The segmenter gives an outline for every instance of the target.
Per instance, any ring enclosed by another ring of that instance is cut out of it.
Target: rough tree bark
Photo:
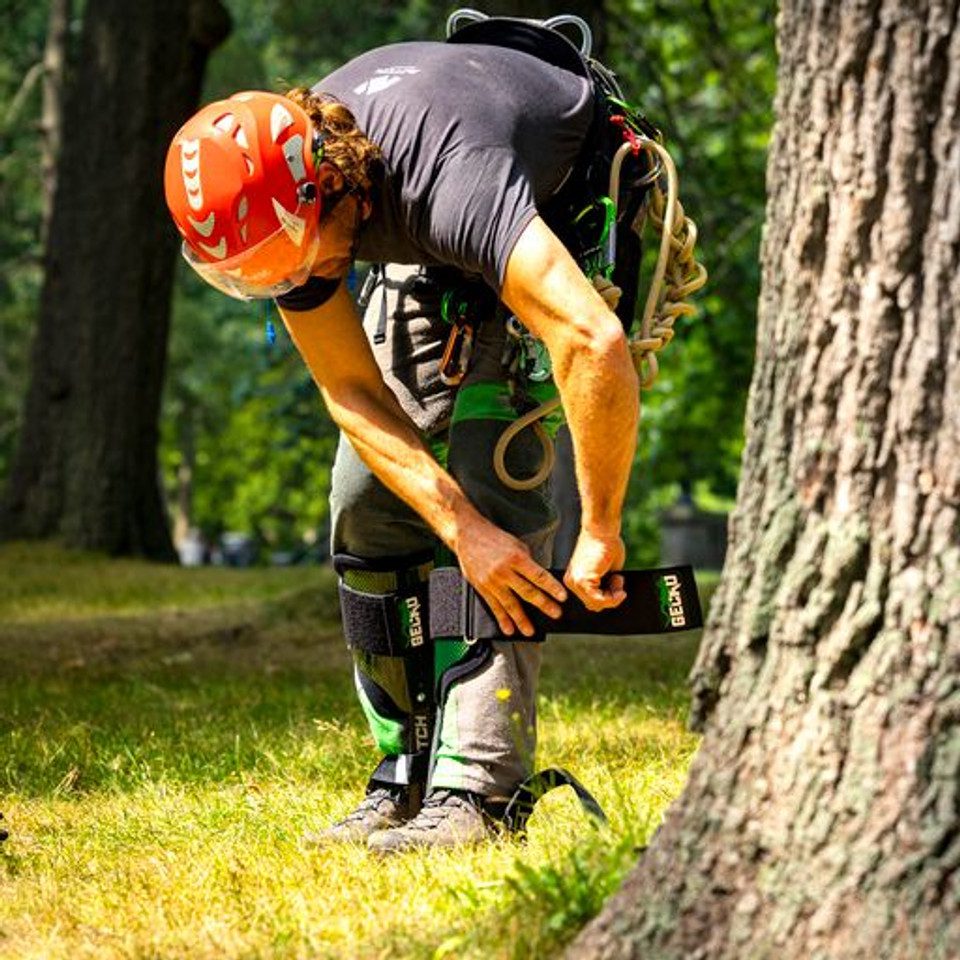
[[[156,453],[160,395],[164,369],[175,242],[163,202],[162,165],[169,139],[196,104],[208,54],[229,32],[229,18],[218,0],[89,0],[85,10],[79,57],[66,91],[66,124],[57,169],[57,190],[45,256],[45,276],[21,438],[0,520],[0,534],[6,537],[63,537],[70,545],[168,559],[174,556],[160,496]]]
[[[757,360],[748,409],[746,450],[728,560],[694,674],[693,720],[706,732],[687,787],[624,886],[569,951],[574,958],[943,958],[960,957],[960,271],[960,29],[957,0],[786,0],[781,11],[778,120],[768,168],[769,196]]]

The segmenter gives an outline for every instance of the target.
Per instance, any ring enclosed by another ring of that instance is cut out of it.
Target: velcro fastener
[[[484,639],[505,639],[495,618],[475,590],[470,586],[456,567],[439,567],[431,571],[429,580],[430,612],[430,625],[431,637],[463,637],[469,642]],[[544,639],[540,636],[531,638],[523,637],[518,639],[531,640]]]
[[[341,614],[345,640],[349,648],[372,654],[391,656],[399,656],[404,652],[405,640],[397,608],[397,593],[371,594],[352,589],[341,580],[339,587]]]
[[[462,636],[463,628],[463,617],[462,613],[463,593],[466,582],[456,567],[439,567],[431,571],[429,578],[429,614],[430,634],[432,638]]]

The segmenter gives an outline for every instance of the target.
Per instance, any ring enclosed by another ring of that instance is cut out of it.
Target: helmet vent
[[[275,103],[271,112],[270,119],[271,139],[273,143],[277,143],[280,134],[294,123],[293,117],[289,110],[280,103]]]
[[[235,120],[235,115],[231,113],[226,113],[221,116],[214,122],[214,126],[225,133],[232,134],[234,130]]]
[[[303,155],[303,149],[304,139],[302,135],[298,134],[289,138],[282,148],[284,156],[294,182],[298,183],[307,178],[306,170]]]
[[[240,126],[238,126],[234,134],[234,138],[239,146],[244,149],[249,149],[249,142],[244,129]]]
[[[253,161],[251,157],[247,154],[243,154],[243,159],[245,164],[246,170],[248,176],[252,176],[255,170],[255,166]]]

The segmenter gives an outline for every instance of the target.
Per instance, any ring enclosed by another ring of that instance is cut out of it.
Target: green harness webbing
[[[516,421],[523,411],[518,411],[515,396],[504,381],[482,381],[467,384],[459,390],[452,415],[452,424],[467,420],[486,419],[507,422]],[[527,384],[524,391],[531,408],[552,400],[559,395],[554,381]],[[543,424],[548,433],[553,437],[563,422],[562,408],[558,408],[554,413],[544,419]]]

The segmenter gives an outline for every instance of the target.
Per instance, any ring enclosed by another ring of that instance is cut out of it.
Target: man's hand
[[[609,577],[609,581],[601,587],[604,577],[612,571],[622,569],[625,559],[625,547],[620,536],[602,537],[581,530],[578,540],[564,577],[565,584],[592,612],[617,607],[626,597],[623,578],[618,574]]]
[[[464,576],[479,593],[494,615],[503,634],[510,636],[518,629],[524,636],[532,636],[535,630],[520,601],[526,601],[550,617],[557,618],[561,613],[560,605],[566,598],[567,594],[561,583],[533,559],[525,543],[484,520],[483,526],[462,539],[457,548],[457,556]]]

